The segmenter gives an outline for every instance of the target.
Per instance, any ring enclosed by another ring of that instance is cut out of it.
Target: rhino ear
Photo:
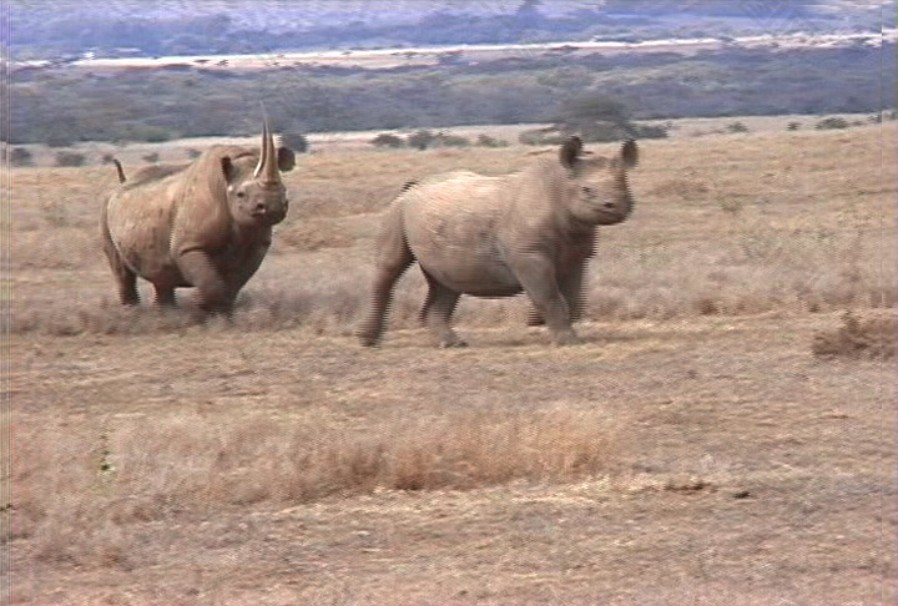
[[[625,168],[629,169],[637,166],[639,158],[639,154],[637,145],[635,141],[629,138],[623,145],[621,151],[621,159]]]
[[[281,172],[286,172],[292,170],[295,166],[295,153],[289,148],[282,146],[277,149],[277,157],[278,167]]]
[[[562,165],[571,170],[576,164],[582,151],[583,146],[582,141],[577,135],[572,135],[562,146],[560,152],[560,160]]]
[[[229,156],[225,156],[220,159],[222,169],[226,182],[230,183],[234,176],[236,171],[232,161]]]

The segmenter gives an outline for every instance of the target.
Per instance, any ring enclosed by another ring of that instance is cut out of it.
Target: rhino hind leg
[[[139,296],[136,284],[137,277],[135,272],[130,269],[124,262],[111,240],[107,231],[104,226],[103,234],[104,236],[104,251],[106,255],[117,285],[119,300],[122,305],[133,306],[139,304]]]
[[[427,280],[429,288],[426,300],[421,312],[421,319],[436,337],[441,348],[456,347],[463,347],[468,344],[457,335],[451,327],[451,318],[461,294],[442,285],[425,271],[424,274]]]
[[[381,235],[378,245],[378,259],[370,301],[368,314],[356,332],[356,336],[364,346],[375,346],[379,343],[384,330],[387,315],[392,296],[392,290],[395,283],[414,261],[414,257],[407,245],[403,234],[393,225],[388,225],[387,229]]]

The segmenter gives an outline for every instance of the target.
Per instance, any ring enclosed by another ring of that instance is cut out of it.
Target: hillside
[[[51,58],[92,52],[102,56],[210,53],[268,52],[283,50],[458,43],[494,43],[602,37],[636,39],[798,31],[817,32],[874,31],[883,26],[883,14],[894,24],[895,0],[756,2],[735,3],[715,1],[585,1],[495,0],[490,2],[456,1],[429,4],[415,0],[364,2],[357,0],[334,2],[306,2],[213,0],[200,3],[166,0],[151,3],[117,0],[100,5],[76,4],[61,12],[51,3],[13,2],[2,18],[12,23],[8,50],[17,59]]]

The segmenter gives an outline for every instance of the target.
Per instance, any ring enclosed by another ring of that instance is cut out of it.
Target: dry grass
[[[322,411],[294,424],[259,416],[227,422],[197,414],[172,414],[151,420],[143,417],[110,420],[92,432],[71,433],[66,427],[16,427],[13,432],[12,467],[14,525],[5,530],[4,540],[33,538],[38,560],[71,562],[83,566],[129,566],[123,536],[127,525],[167,519],[186,512],[210,512],[236,505],[305,503],[335,496],[345,497],[382,490],[470,489],[523,479],[543,483],[567,482],[610,473],[616,464],[617,423],[598,413],[553,408],[534,412],[494,408],[484,410],[386,419],[356,428],[337,425]]]
[[[892,394],[885,364],[862,360],[874,351],[889,356],[896,298],[894,150],[883,146],[895,126],[836,132],[758,133],[646,142],[632,181],[638,208],[630,221],[600,231],[597,256],[589,272],[584,346],[547,349],[538,330],[523,327],[527,300],[486,301],[463,297],[456,318],[473,348],[438,352],[422,334],[394,330],[415,327],[426,285],[415,268],[398,284],[385,346],[372,352],[348,338],[364,310],[377,214],[407,179],[462,166],[499,174],[533,158],[525,147],[424,152],[328,149],[304,157],[287,180],[293,205],[268,257],[240,297],[233,320],[193,321],[190,290],[179,292],[182,310],[121,309],[98,243],[96,220],[102,193],[115,185],[114,169],[12,169],[11,251],[4,282],[11,343],[12,454],[12,525],[2,529],[21,576],[13,596],[23,603],[385,603],[760,603],[874,602],[863,590],[894,576],[893,537],[881,534],[893,521],[894,484],[882,472],[893,451],[886,431]],[[807,350],[815,332],[834,353],[859,357],[836,374]],[[633,584],[646,570],[658,571],[663,590]],[[857,317],[835,332],[822,330],[846,308]]]
[[[856,358],[893,358],[895,354],[896,339],[898,339],[898,317],[893,315],[863,319],[859,319],[850,312],[846,312],[842,318],[843,324],[835,330],[821,331],[815,334],[811,349],[816,356],[827,358],[841,357]]]

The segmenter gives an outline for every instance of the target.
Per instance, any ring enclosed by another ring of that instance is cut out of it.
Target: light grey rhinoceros
[[[174,288],[192,286],[197,288],[199,306],[203,311],[229,313],[238,292],[259,267],[271,243],[272,226],[283,220],[288,208],[287,193],[279,173],[294,168],[294,153],[286,147],[276,148],[266,121],[263,127],[261,150],[249,147],[216,145],[209,148],[190,164],[179,167],[148,167],[123,184],[106,201],[102,210],[101,231],[105,252],[117,283],[121,304],[133,305],[139,302],[136,280],[138,275],[154,285],[157,304],[167,306],[175,304]],[[119,179],[124,180],[124,174],[119,168]]]
[[[526,292],[544,320],[556,344],[568,344],[578,341],[572,326],[581,309],[583,271],[594,250],[596,226],[616,224],[628,218],[633,206],[626,172],[638,163],[637,143],[628,140],[615,158],[593,157],[583,151],[581,139],[573,136],[562,145],[558,157],[543,158],[523,171],[495,178],[470,172],[452,172],[409,183],[386,211],[377,246],[377,261],[369,313],[356,334],[364,346],[376,345],[381,337],[394,283],[414,261],[418,262],[430,287],[420,316],[443,348],[465,344],[450,327],[450,320],[460,294],[488,297],[504,297]]]

